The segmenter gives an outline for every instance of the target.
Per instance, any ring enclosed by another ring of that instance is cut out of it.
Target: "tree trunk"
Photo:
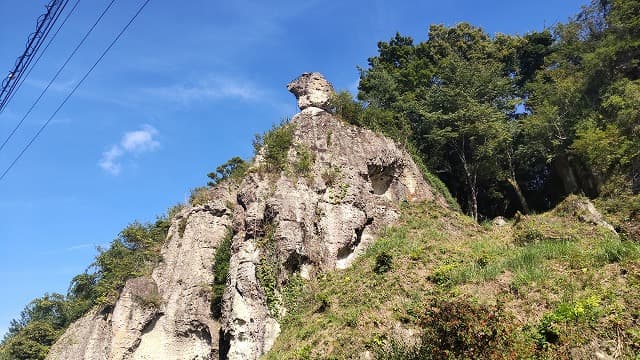
[[[520,202],[523,214],[527,214],[531,212],[530,211],[527,201],[523,194],[519,185],[515,179],[516,178],[506,178],[509,183],[513,188]]]
[[[470,186],[469,203],[469,209],[470,215],[477,223],[478,219],[478,209],[477,190],[476,188],[474,184],[474,186]]]

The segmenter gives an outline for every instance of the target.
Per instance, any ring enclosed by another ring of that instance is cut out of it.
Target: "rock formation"
[[[398,218],[400,203],[404,201],[436,201],[446,206],[444,201],[427,183],[407,152],[399,148],[393,141],[371,131],[348,125],[327,111],[333,88],[319,73],[306,73],[288,85],[302,111],[293,117],[289,126],[293,127],[293,143],[288,152],[288,162],[293,164],[306,154],[311,154],[312,162],[307,172],[301,174],[290,170],[274,173],[265,171],[263,154],[258,154],[251,168],[238,186],[226,181],[211,190],[216,200],[204,205],[186,208],[174,219],[162,252],[163,261],[149,277],[129,280],[114,308],[91,312],[72,325],[52,349],[48,359],[256,359],[269,350],[279,332],[278,318],[287,310],[278,301],[280,290],[293,275],[308,279],[318,272],[348,267],[372,242],[378,232]],[[213,319],[210,310],[213,259],[215,250],[230,230],[233,236],[231,257],[221,320]],[[274,276],[272,284],[264,284],[265,266]]]

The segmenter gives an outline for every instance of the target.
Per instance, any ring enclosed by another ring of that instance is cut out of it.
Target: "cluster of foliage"
[[[255,275],[259,285],[263,291],[266,304],[272,317],[278,318],[281,305],[281,300],[279,292],[280,283],[279,279],[281,274],[280,263],[276,247],[275,234],[275,226],[269,223],[265,231],[265,235],[257,241],[257,245],[261,252],[260,260],[256,267]]]
[[[214,186],[223,181],[227,179],[238,181],[243,178],[249,166],[250,165],[241,158],[236,156],[230,159],[223,164],[217,167],[215,172],[210,172],[207,176],[211,179],[208,184],[210,186]]]
[[[288,154],[293,142],[293,134],[295,129],[294,125],[289,122],[289,119],[284,119],[279,125],[275,125],[268,131],[262,135],[257,134],[253,142],[254,151],[257,156],[262,151],[265,163],[266,171],[271,172],[279,172],[285,170],[287,164]]]
[[[8,332],[0,345],[0,359],[14,360],[19,359],[44,359],[53,344],[70,324],[96,306],[107,309],[116,301],[119,293],[127,279],[150,274],[152,269],[160,259],[160,249],[166,237],[170,222],[166,217],[160,217],[155,222],[145,224],[134,222],[123,229],[107,250],[100,248],[94,262],[87,272],[75,276],[71,281],[67,294],[47,294],[30,302],[21,313],[20,318],[12,321]]]
[[[498,35],[491,37],[481,29],[464,23],[451,27],[432,25],[426,41],[415,44],[411,38],[398,34],[389,41],[378,43],[378,55],[370,58],[366,69],[361,69],[358,100],[354,101],[348,93],[340,93],[333,100],[333,111],[349,122],[383,132],[400,142],[416,148],[428,167],[442,179],[467,213],[475,219],[550,208],[568,193],[581,192],[591,196],[598,195],[603,183],[615,175],[624,174],[628,190],[639,191],[640,185],[640,24],[636,19],[640,6],[639,0],[594,0],[572,20],[549,29],[520,36]]]
[[[231,255],[231,248],[233,235],[233,231],[229,231],[216,250],[214,258],[214,281],[212,289],[211,312],[214,318],[219,319],[222,315],[222,301],[229,271],[229,266]]]

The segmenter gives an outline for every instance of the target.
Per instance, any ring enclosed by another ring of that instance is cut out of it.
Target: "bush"
[[[201,187],[197,187],[191,190],[190,198],[189,199],[189,203],[194,206],[206,204],[208,202],[213,200],[211,189],[206,186]]]
[[[600,298],[594,294],[592,296],[572,302],[564,302],[553,311],[544,315],[541,321],[538,329],[539,333],[538,346],[543,347],[548,343],[554,344],[559,342],[563,334],[562,330],[565,324],[572,322],[577,322],[592,321],[596,319],[600,312]]]
[[[387,272],[391,270],[392,268],[392,256],[385,252],[381,252],[383,253],[378,254],[376,258],[375,264],[373,270],[376,274],[382,274]]]
[[[288,119],[281,121],[279,126],[274,125],[271,130],[262,135],[256,135],[253,145],[257,156],[260,151],[264,150],[263,155],[264,157],[266,170],[272,172],[284,171],[287,163],[288,152],[293,142],[294,125],[289,123]]]
[[[395,340],[387,347],[380,349],[378,359],[405,359],[409,360],[426,359],[505,359],[510,357],[519,340],[514,336],[513,319],[498,306],[482,305],[463,299],[450,299],[446,300],[435,300],[430,303],[419,324],[423,331],[418,346],[412,346]]]
[[[229,270],[229,264],[231,256],[231,249],[233,234],[230,230],[227,235],[219,244],[214,257],[214,282],[212,286],[211,313],[214,318],[219,319],[222,314],[222,301],[223,297]]]
[[[321,177],[323,181],[327,187],[330,187],[336,184],[338,179],[339,179],[341,172],[340,167],[335,165],[331,165],[333,166],[327,168],[322,172]]]
[[[128,279],[135,277],[149,274],[154,266],[160,261],[160,250],[168,231],[169,223],[166,218],[160,218],[154,223],[143,224],[135,222],[126,227],[112,243],[109,249],[101,249],[93,265],[97,269],[96,273],[98,278],[96,288],[98,304],[104,305],[113,304],[117,298],[120,290]]]
[[[308,147],[304,146],[298,146],[296,150],[296,161],[294,164],[294,170],[297,175],[308,175],[315,161],[315,155],[310,151]]]

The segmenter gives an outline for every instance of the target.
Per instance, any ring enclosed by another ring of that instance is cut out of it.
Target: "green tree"
[[[211,180],[208,184],[210,186],[214,186],[223,181],[230,178],[236,180],[241,179],[244,175],[249,166],[250,165],[241,158],[236,156],[230,159],[223,164],[217,167],[215,172],[212,172],[207,175]]]
[[[501,196],[500,189],[502,183],[512,186],[523,209],[529,209],[516,178],[515,148],[512,143],[515,131],[509,121],[513,118],[515,105],[522,101],[518,96],[514,74],[517,61],[516,47],[523,43],[521,39],[502,35],[492,39],[479,28],[463,23],[451,28],[440,25],[431,25],[428,40],[417,45],[409,38],[397,34],[389,43],[378,43],[379,57],[369,58],[369,68],[361,71],[361,77],[359,98],[368,104],[366,110],[380,108],[402,119],[408,125],[407,138],[398,140],[411,141],[423,156],[428,166],[441,176],[451,191],[464,201],[464,207],[472,217],[478,219],[480,199],[490,200]]]

